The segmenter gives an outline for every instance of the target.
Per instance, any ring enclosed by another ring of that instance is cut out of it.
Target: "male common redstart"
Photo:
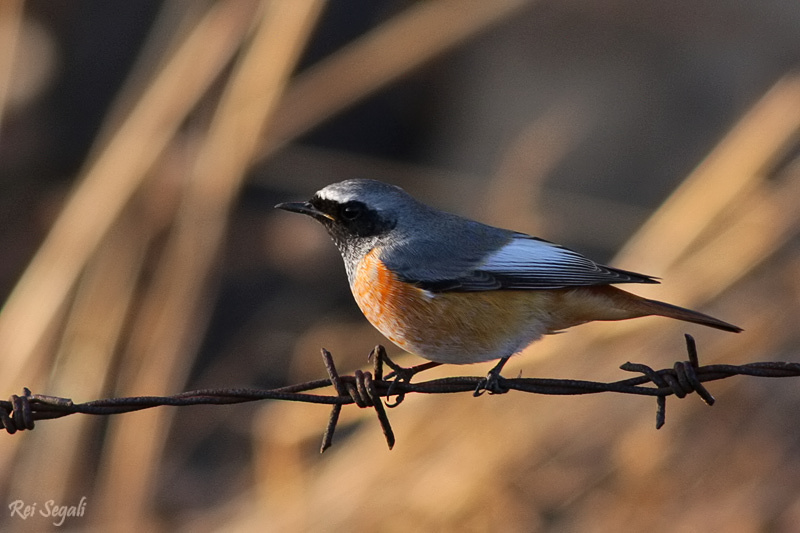
[[[741,328],[696,311],[640,297],[612,286],[621,283],[659,283],[653,277],[598,264],[574,251],[529,235],[494,227],[432,208],[417,201],[400,188],[374,180],[354,179],[328,185],[307,202],[279,204],[275,207],[311,216],[324,225],[342,254],[353,297],[368,320],[386,337],[405,350],[437,363],[464,364],[501,359],[486,377],[485,389],[498,392],[498,377],[507,359],[544,335],[554,333],[585,322],[621,320],[651,315],[658,315],[739,333]]]

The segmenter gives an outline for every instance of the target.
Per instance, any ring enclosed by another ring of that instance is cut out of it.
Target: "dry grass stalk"
[[[242,183],[253,157],[261,131],[266,126],[321,8],[322,2],[311,0],[300,2],[264,1],[255,32],[228,83],[206,137],[199,150],[177,217],[154,280],[140,311],[141,321],[136,325],[124,359],[133,363],[123,369],[124,379],[121,393],[146,390],[151,394],[159,394],[180,386],[189,368],[190,356],[196,348],[205,324],[211,276],[226,229],[229,208]],[[139,524],[150,502],[151,490],[159,472],[159,456],[167,431],[140,432],[141,423],[166,428],[172,413],[160,411],[155,413],[135,415],[111,424],[109,443],[104,455],[99,492],[103,497],[99,505],[105,515],[101,519],[117,524]]]
[[[633,237],[613,261],[614,265],[663,277],[665,285],[637,286],[633,292],[687,306],[701,306],[724,291],[776,251],[797,228],[800,212],[785,207],[796,198],[797,182],[791,174],[775,185],[767,182],[768,172],[796,140],[800,127],[800,77],[790,76],[781,80],[754,105],[704,161],[676,190]],[[591,329],[602,337],[613,337],[634,332],[654,323],[649,321],[631,321],[616,324],[614,328]],[[537,358],[546,357],[553,352],[536,347]],[[557,340],[548,344],[557,350],[563,348]],[[582,335],[587,343],[597,339],[592,335]]]
[[[292,84],[276,113],[274,127],[269,130],[261,148],[261,158],[267,157],[279,147],[306,132],[325,120],[431,60],[499,22],[506,19],[522,8],[532,4],[531,0],[496,0],[492,2],[477,0],[437,0],[417,3],[302,73]]]
[[[775,163],[786,151],[800,132],[800,76],[790,75],[778,82],[739,122],[720,144],[680,186],[618,254],[616,260],[622,266],[633,265],[646,272],[666,272],[708,228],[723,213],[733,205],[745,201],[748,193],[762,181]]]
[[[87,262],[151,167],[162,153],[187,115],[233,54],[250,20],[247,11],[232,3],[216,3],[159,72],[128,117],[95,160],[88,163],[79,182],[42,245],[10,296],[0,316],[0,344],[4,346],[4,371],[0,378],[0,388],[8,390],[24,381],[36,387],[24,370],[28,366],[36,367],[45,354],[37,351],[37,347]]]
[[[568,155],[587,134],[590,119],[581,107],[576,105],[574,99],[565,98],[550,107],[541,117],[526,126],[510,145],[488,185],[481,210],[482,218],[491,224],[537,235],[546,224],[541,219],[541,210],[537,208],[546,179],[550,174]]]
[[[89,263],[76,288],[46,390],[60,392],[72,398],[99,398],[107,395],[114,378],[115,359],[123,328],[130,313],[148,247],[155,231],[141,220],[141,210],[128,209],[111,231],[106,242]],[[36,434],[27,440],[24,452],[20,454],[14,469],[25,474],[14,477],[9,494],[23,494],[35,501],[68,501],[80,486],[86,493],[91,485],[86,451],[103,421],[98,418],[88,417],[67,426],[37,428]],[[54,449],[59,453],[59,461],[50,461]]]
[[[7,106],[7,99],[13,73],[13,65],[19,40],[20,29],[22,25],[24,6],[24,0],[9,0],[0,3],[0,128],[3,123],[3,116]]]

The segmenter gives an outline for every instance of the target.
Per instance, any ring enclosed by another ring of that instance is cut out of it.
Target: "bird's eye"
[[[341,212],[342,216],[345,220],[352,221],[360,217],[363,211],[363,206],[360,204],[352,202],[344,205]]]

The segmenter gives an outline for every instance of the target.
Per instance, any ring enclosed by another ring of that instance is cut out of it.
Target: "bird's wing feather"
[[[540,239],[521,234],[515,234],[511,241],[489,257],[475,271],[487,273],[499,281],[501,288],[514,289],[543,289],[623,283],[659,283],[653,277],[614,268],[599,264],[572,250]]]
[[[424,254],[416,258],[416,264],[427,265],[424,269],[407,269],[399,271],[403,279],[432,292],[459,291],[463,292],[508,289],[520,290],[549,289],[623,283],[659,283],[654,277],[601,265],[570,249],[525,234],[508,232],[503,243],[492,253],[484,253],[478,258],[445,245],[448,253]]]

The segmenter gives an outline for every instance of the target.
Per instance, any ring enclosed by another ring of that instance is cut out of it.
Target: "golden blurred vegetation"
[[[623,377],[617,366],[630,359],[661,368],[682,357],[683,330],[697,336],[702,363],[798,360],[800,295],[800,74],[800,5],[791,0],[657,3],[446,0],[245,0],[211,1],[3,0],[0,4],[0,241],[4,252],[0,270],[0,390],[9,395],[24,387],[81,401],[110,396],[169,394],[200,387],[270,387],[324,376],[318,348],[331,349],[342,371],[365,366],[367,352],[382,339],[356,311],[334,246],[315,223],[271,210],[276,201],[307,198],[322,185],[348,177],[372,177],[401,185],[426,203],[554,240],[621,267],[663,277],[663,285],[634,288],[640,294],[701,309],[746,328],[738,337],[657,318],[587,325],[537,343],[509,364],[505,373],[609,381]],[[314,405],[268,404],[154,410],[105,418],[79,416],[39,423],[35,431],[0,437],[1,500],[75,505],[86,496],[86,515],[66,522],[73,530],[148,531],[796,531],[800,520],[800,431],[794,421],[800,398],[795,381],[735,378],[709,386],[719,402],[710,410],[694,397],[668,402],[667,425],[655,432],[652,400],[613,395],[575,398],[520,395],[411,397],[390,414],[399,443],[388,453],[371,412],[346,407],[333,449],[317,454],[328,409]],[[0,511],[2,530],[45,531],[52,523],[40,515],[25,520]],[[429,375],[484,374],[489,366],[438,368]],[[388,347],[405,364],[420,361]]]

